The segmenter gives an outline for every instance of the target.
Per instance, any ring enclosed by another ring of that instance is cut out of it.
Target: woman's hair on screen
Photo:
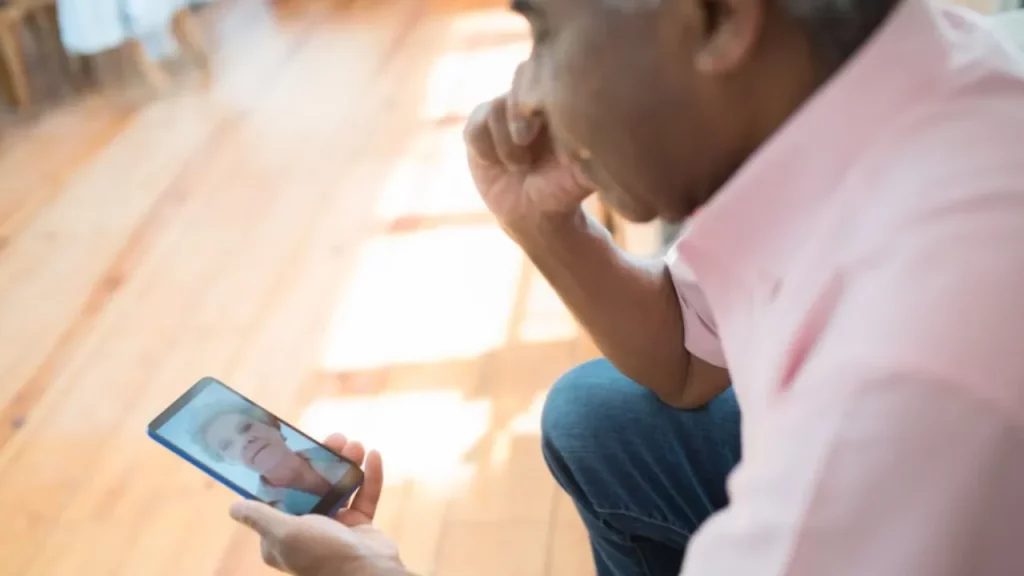
[[[225,461],[222,454],[207,442],[207,432],[214,421],[225,415],[240,415],[254,421],[259,422],[280,430],[282,425],[279,420],[268,412],[256,406],[249,404],[222,404],[205,408],[200,417],[196,418],[196,424],[192,432],[192,440],[210,460],[220,463]]]

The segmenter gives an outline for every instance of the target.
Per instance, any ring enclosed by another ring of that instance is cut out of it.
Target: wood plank
[[[126,240],[147,217],[154,205],[182,170],[186,162],[218,124],[217,115],[200,102],[164,102],[148,110],[73,181],[67,190],[19,235],[10,239],[0,258],[0,352],[0,368],[6,376],[0,388],[0,405],[7,405],[61,339],[79,321],[91,322],[90,317],[79,317],[93,289],[119,265],[115,260]]]
[[[238,342],[231,335],[245,309],[259,304],[262,289],[247,290],[232,281],[231,261],[251,243],[268,249],[260,240],[261,222],[284,206],[281,192],[260,182],[273,183],[273,170],[265,166],[240,186],[229,186],[239,162],[236,142],[208,174],[195,185],[199,191],[187,214],[180,217],[134,276],[126,280],[120,297],[112,301],[89,339],[82,343],[82,352],[59,376],[20,435],[14,438],[0,458],[13,469],[42,467],[40,449],[50,440],[38,431],[69,426],[84,434],[100,432],[97,442],[87,451],[67,456],[68,468],[51,480],[49,500],[38,502],[37,513],[43,511],[61,532],[78,530],[78,534],[93,531],[98,523],[108,525],[108,534],[119,534],[106,544],[108,552],[132,539],[138,528],[129,519],[139,508],[135,499],[152,498],[154,487],[159,495],[164,476],[147,476],[161,470],[138,452],[142,447],[136,438],[150,416],[195,378],[231,359]],[[24,477],[0,474],[0,495],[30,493]],[[87,413],[78,413],[96,395],[107,399]],[[103,495],[113,485],[120,496],[111,507]],[[247,207],[245,218],[231,218],[241,201]],[[147,308],[144,302],[160,302],[160,308]],[[43,537],[34,532],[21,538]],[[48,525],[37,522],[40,532]]]
[[[470,522],[451,522],[446,525],[444,543],[439,553],[437,574],[445,576],[477,576],[481,574],[492,576],[535,576],[545,574],[545,547],[550,525],[545,521],[506,521]]]
[[[595,572],[594,562],[589,552],[590,548],[589,539],[585,528],[571,499],[562,492],[557,499],[551,532],[547,572],[547,576],[594,576]]]
[[[0,235],[10,238],[18,235],[37,214],[62,193],[69,179],[76,174],[128,126],[136,110],[115,106],[103,99],[94,97],[42,118],[39,124],[32,127],[12,128],[5,136],[9,146],[0,146]]]

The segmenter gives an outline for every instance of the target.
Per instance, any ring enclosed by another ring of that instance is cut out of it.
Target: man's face
[[[529,19],[535,43],[516,92],[520,103],[545,114],[556,149],[567,159],[578,163],[609,204],[630,220],[647,221],[657,217],[680,222],[709,198],[764,138],[754,108],[774,95],[750,94],[751,88],[771,84],[777,93],[787,95],[788,69],[801,67],[788,54],[772,62],[773,53],[792,51],[762,32],[769,26],[768,2],[759,0],[514,0],[512,7]],[[782,61],[781,71],[771,69]],[[775,28],[785,28],[774,19]]]
[[[520,0],[512,6],[529,20],[535,40],[526,75],[525,100],[545,114],[557,149],[570,160],[579,163],[586,175],[596,184],[605,200],[630,220],[647,221],[659,216],[679,220],[703,201],[702,171],[694,164],[702,158],[703,110],[694,90],[695,76],[692,67],[692,52],[701,32],[696,10],[688,28],[686,16],[676,13],[666,18],[669,7],[644,7],[650,0],[620,0],[623,9],[609,8],[604,0]]]

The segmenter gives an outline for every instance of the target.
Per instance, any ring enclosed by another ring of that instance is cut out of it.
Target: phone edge
[[[191,455],[179,449],[173,444],[163,438],[153,430],[149,429],[146,433],[150,438],[170,451],[234,492],[239,495],[248,500],[259,500],[256,496],[230,480],[218,473],[195,458]]]
[[[231,386],[212,376],[207,376],[201,378],[180,395],[147,425],[147,435],[153,440],[237,494],[249,500],[261,501],[258,497],[220,474],[191,455],[181,450],[172,443],[161,436],[157,431],[206,388],[212,384],[218,384],[235,394],[248,403],[262,410],[311,442],[324,449],[333,453],[323,442],[317,440],[299,428],[288,422]],[[336,454],[342,461],[350,464],[359,474],[359,478],[348,491],[337,491],[339,498],[328,506],[316,506],[311,513],[331,515],[347,504],[365,482],[365,473],[360,464],[340,454]]]

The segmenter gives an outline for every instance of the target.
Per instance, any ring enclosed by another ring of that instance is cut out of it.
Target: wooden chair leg
[[[0,56],[3,60],[11,86],[11,90],[16,107],[22,110],[26,110],[31,103],[31,93],[16,21],[0,22]]]
[[[0,95],[7,104],[12,107],[16,106],[16,98],[14,94],[14,89],[11,71],[7,67],[5,54],[6,48],[4,44],[0,42]],[[13,25],[9,20],[13,18],[12,14],[6,13],[0,8],[0,34],[3,34],[3,29]]]
[[[141,42],[137,40],[129,41],[128,47],[127,47],[136,66],[149,86],[158,93],[163,92],[168,88],[170,81],[168,76],[159,63],[152,59]]]
[[[6,66],[0,65],[0,94],[2,94],[4,100],[8,105],[12,107],[16,105],[12,80],[6,68]]]
[[[204,68],[209,65],[209,54],[205,39],[191,10],[187,8],[176,13],[173,22],[173,31],[176,39],[190,54]]]
[[[45,47],[48,64],[55,67],[60,78],[66,79],[75,90],[79,89],[81,82],[75,73],[71,58],[64,46],[60,34],[59,23],[56,4],[41,7],[34,12],[32,16],[40,37],[40,44]]]
[[[58,68],[58,56],[54,49],[48,24],[41,9],[30,9],[24,15],[23,24],[28,37],[32,43],[35,52],[38,56],[36,61],[44,67],[44,77],[47,81],[61,79],[61,74]]]
[[[86,55],[68,55],[69,65],[77,86],[79,90],[84,90],[96,87],[99,83],[98,77],[94,60],[94,56]]]

